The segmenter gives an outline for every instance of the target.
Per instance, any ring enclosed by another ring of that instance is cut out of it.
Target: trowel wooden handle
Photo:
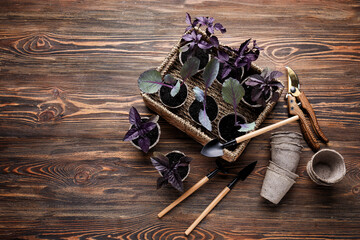
[[[225,187],[222,191],[208,206],[201,214],[192,224],[185,232],[185,235],[189,235],[192,231],[211,211],[226,195],[230,190],[230,188],[229,187]]]
[[[209,181],[209,178],[206,176],[203,178],[188,190],[176,200],[159,213],[158,216],[160,218],[162,217],[172,209],[185,199],[202,186],[207,182]]]
[[[252,138],[280,127],[290,123],[293,122],[297,121],[299,118],[299,116],[295,115],[295,116],[271,125],[257,130],[253,132],[251,132],[245,135],[239,137],[235,139],[237,143],[239,143]]]

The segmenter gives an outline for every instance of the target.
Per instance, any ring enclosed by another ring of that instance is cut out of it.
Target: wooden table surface
[[[328,147],[338,151],[345,157],[347,174],[343,181],[331,187],[316,186],[306,174],[306,165],[313,153],[305,143],[297,173],[301,176],[279,205],[273,205],[260,197],[260,191],[270,156],[269,132],[253,139],[235,165],[240,168],[257,159],[258,163],[254,172],[246,181],[239,183],[190,235],[189,239],[360,239],[360,82],[359,78],[360,46],[359,1],[206,1],[196,0],[174,1],[139,1],[51,0],[47,1],[27,0],[1,0],[0,6],[0,239],[186,239],[183,233],[212,200],[234,176],[236,169],[228,175],[219,175],[162,219],[157,219],[156,214],[181,194],[169,186],[156,190],[157,173],[149,161],[152,152],[144,154],[122,139],[129,126],[128,111],[134,105],[145,117],[151,114],[144,104],[138,90],[137,78],[144,71],[158,66],[181,36],[185,27],[185,11],[194,16],[212,16],[227,28],[227,33],[218,37],[223,43],[236,47],[247,38],[255,38],[264,49],[256,64],[285,72],[284,66],[290,66],[297,71],[304,91],[315,109],[320,125],[330,140]],[[199,155],[201,145],[161,119],[161,139],[155,150],[165,153],[177,149],[193,157],[191,172],[184,185],[188,189],[215,167],[214,160]],[[287,118],[286,102],[282,97],[262,127]],[[281,129],[300,131],[298,123],[294,123]]]

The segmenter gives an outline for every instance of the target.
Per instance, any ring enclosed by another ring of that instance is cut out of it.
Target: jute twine
[[[202,73],[198,73],[186,81],[188,89],[188,96],[185,103],[177,109],[167,109],[160,101],[158,94],[151,94],[141,93],[145,104],[151,109],[162,117],[171,124],[187,134],[201,144],[204,145],[214,138],[218,138],[219,140],[217,125],[222,117],[233,112],[232,105],[225,103],[221,95],[222,84],[216,80],[214,82],[208,91],[208,95],[214,98],[218,105],[219,112],[216,118],[212,123],[212,132],[208,131],[193,120],[190,116],[188,111],[191,104],[195,99],[194,92],[191,90],[196,86],[204,90],[204,82],[202,78]],[[253,108],[248,106],[241,101],[236,111],[245,117],[249,123],[255,121],[256,126],[255,129],[258,129],[261,124],[272,110],[277,102],[268,103],[265,108]],[[178,58],[180,50],[180,48],[184,43],[181,39],[174,47],[162,63],[157,69],[162,75],[171,74],[180,78],[180,70],[182,66]],[[222,158],[230,162],[236,161],[244,150],[250,140],[247,140],[237,146],[237,148],[233,151],[229,151],[228,149],[224,149],[224,154]],[[262,69],[253,63],[250,70],[246,75],[251,75],[257,73],[261,73]],[[220,48],[224,49],[230,56],[235,56],[236,54],[220,44]],[[209,39],[204,31],[196,28],[195,30],[199,33],[202,34],[205,40],[209,41]],[[283,90],[284,89],[278,89],[280,96]],[[192,29],[187,32],[193,31]]]

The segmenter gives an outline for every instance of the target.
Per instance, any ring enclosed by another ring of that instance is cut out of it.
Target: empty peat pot
[[[172,89],[168,87],[164,86],[161,87],[159,93],[160,100],[166,107],[171,108],[178,108],[182,106],[185,102],[188,95],[188,90],[186,84],[182,84],[178,93],[173,97],[172,97],[170,93]]]
[[[277,205],[286,194],[288,192],[295,182],[294,179],[291,178],[278,172],[273,170],[274,169],[273,167],[269,167],[266,172],[261,191],[260,195],[264,198],[271,202]]]
[[[246,134],[246,132],[241,132],[237,131],[240,130],[242,126],[235,126],[235,115],[233,112],[222,117],[218,123],[218,131],[220,139],[221,139],[227,142]],[[237,114],[237,122],[241,124],[247,123],[246,119],[243,115]]]
[[[269,163],[268,169],[270,169],[278,173],[283,176],[286,176],[294,180],[294,181],[300,176],[296,174],[295,173],[288,170],[271,161],[269,161],[270,165]]]
[[[298,166],[299,160],[300,162],[300,157],[301,151],[299,150],[290,149],[274,147],[272,145],[271,152],[271,157],[272,161],[283,168],[288,170],[292,172],[295,172]]]
[[[300,144],[303,138],[302,134],[301,134],[297,132],[285,131],[282,131],[278,132],[272,133],[271,139],[271,143],[275,143],[290,142],[296,144]]]
[[[330,149],[323,149],[314,154],[310,161],[308,162],[307,167],[307,172],[309,176],[316,184],[321,185],[329,186],[338,182],[342,180],[346,173],[345,161],[341,154],[334,150]]]
[[[160,126],[158,123],[156,123],[156,127],[146,134],[146,138],[147,136],[150,140],[150,145],[149,150],[153,148],[159,141],[161,133]],[[140,150],[142,150],[139,146],[138,141],[140,140],[137,138],[135,139],[130,141],[132,145],[136,148]],[[150,118],[146,117],[142,117],[141,120],[143,122],[145,122]],[[134,127],[132,124],[129,129],[134,128]]]

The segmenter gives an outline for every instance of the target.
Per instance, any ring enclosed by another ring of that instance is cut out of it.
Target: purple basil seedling
[[[142,151],[146,153],[148,152],[150,145],[150,139],[145,135],[148,133],[152,130],[157,127],[156,121],[157,123],[158,116],[155,116],[150,118],[146,121],[142,121],[142,120],[136,108],[132,107],[131,108],[129,114],[129,121],[132,126],[128,131],[125,136],[124,135],[123,141],[131,141],[137,139],[138,139],[138,144]]]
[[[267,105],[266,104],[266,100],[269,96],[273,88],[284,88],[283,84],[275,80],[277,78],[283,75],[282,73],[278,71],[274,71],[270,72],[268,68],[265,68],[259,76],[259,74],[255,74],[248,77],[249,78],[245,82],[246,85],[252,87],[251,96],[251,100],[260,104],[263,106]],[[280,97],[278,93],[274,91],[271,101],[276,101]]]
[[[159,172],[159,173],[163,176],[158,178],[157,183],[157,189],[161,188],[164,184],[170,183],[173,187],[182,192],[184,190],[183,185],[182,178],[179,172],[179,168],[182,167],[188,167],[190,162],[191,162],[192,158],[185,156],[180,157],[177,162],[175,161],[171,162],[168,157],[158,152],[154,152],[153,157],[151,157],[151,161],[153,165]]]
[[[198,48],[205,50],[209,49],[213,47],[217,48],[219,44],[217,37],[213,35],[216,29],[222,33],[226,33],[226,29],[219,23],[214,23],[214,18],[210,17],[197,17],[192,23],[190,15],[187,12],[185,21],[188,25],[185,30],[185,32],[198,26],[206,26],[206,33],[210,38],[210,43],[202,39],[202,35],[197,33],[194,29],[191,33],[185,34],[182,38],[188,43],[181,47],[180,51],[185,52],[189,52],[189,57],[194,56],[194,55]]]

